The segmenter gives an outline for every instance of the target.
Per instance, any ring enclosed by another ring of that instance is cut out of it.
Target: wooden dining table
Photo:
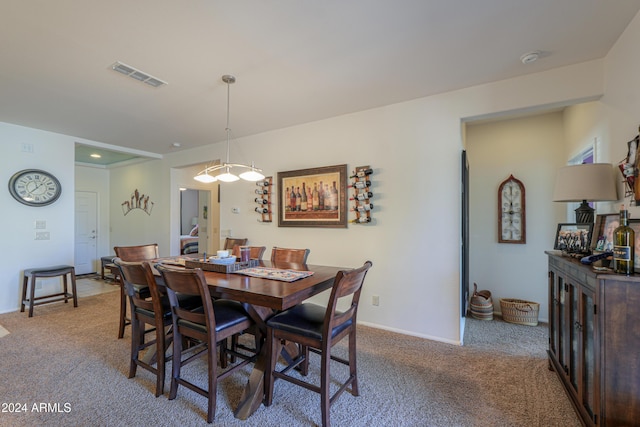
[[[313,272],[310,276],[291,282],[248,276],[238,273],[223,273],[208,271],[204,272],[212,297],[231,299],[243,303],[260,330],[266,336],[266,320],[277,311],[288,309],[332,287],[337,272],[346,268],[315,265],[283,263],[272,263],[268,261],[260,261],[259,266]],[[268,357],[265,344],[260,351],[238,406],[234,412],[235,417],[244,420],[257,410],[264,398],[264,381],[265,371],[268,367]],[[283,356],[288,357],[295,357],[298,349],[295,345],[283,346]]]

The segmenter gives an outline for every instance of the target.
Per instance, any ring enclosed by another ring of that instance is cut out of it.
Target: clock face
[[[56,177],[49,173],[41,170],[30,169],[20,171],[13,175],[9,181],[9,190],[12,196],[19,202],[29,206],[46,206],[56,201],[61,196],[61,187],[60,183]]]
[[[524,187],[520,181],[512,177],[501,184],[498,196],[499,198],[499,243],[525,243],[525,210]]]

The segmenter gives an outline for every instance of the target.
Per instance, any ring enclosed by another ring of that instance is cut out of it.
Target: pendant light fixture
[[[248,181],[258,181],[264,179],[264,175],[260,173],[261,169],[256,168],[253,162],[249,165],[230,163],[230,136],[231,130],[229,125],[230,85],[236,82],[235,76],[230,75],[222,75],[222,81],[227,84],[227,107],[226,128],[225,128],[227,140],[226,155],[226,160],[224,163],[212,166],[208,166],[193,178],[199,182],[208,183],[216,181],[229,182],[237,181],[239,177]],[[232,173],[232,168],[240,168],[247,169],[238,176]],[[222,172],[214,176],[209,173]]]

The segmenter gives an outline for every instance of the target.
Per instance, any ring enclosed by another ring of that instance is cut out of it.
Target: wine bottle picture
[[[369,199],[373,197],[373,193],[371,192],[362,192],[364,193],[360,193],[353,195],[355,196],[348,199],[350,200],[356,200],[360,201]]]
[[[351,223],[367,223],[371,222],[371,218],[369,217],[362,216],[362,217],[354,219],[349,221]]]
[[[371,181],[367,180],[363,181],[357,181],[347,187],[350,188],[354,188],[361,189],[372,186],[371,185]]]
[[[361,178],[372,174],[374,169],[368,168],[366,169],[359,170],[349,177],[350,178]]]
[[[352,211],[356,211],[363,212],[369,211],[373,209],[373,204],[372,204],[368,203],[370,204],[364,204],[356,206]]]

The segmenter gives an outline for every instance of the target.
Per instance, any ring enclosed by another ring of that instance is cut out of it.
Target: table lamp
[[[588,205],[588,202],[605,201],[618,201],[617,192],[613,165],[606,163],[595,163],[593,164],[585,164],[566,166],[558,170],[555,185],[553,197],[553,201],[558,202],[582,202],[580,206],[575,210],[576,216],[576,223],[594,223],[594,209]]]

